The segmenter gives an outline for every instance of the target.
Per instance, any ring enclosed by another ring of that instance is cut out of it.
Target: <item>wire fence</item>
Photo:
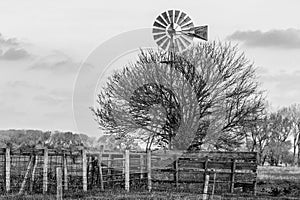
[[[125,188],[126,191],[137,189],[162,191],[172,190],[210,194],[227,192],[231,193],[240,192],[250,192],[255,194],[256,189],[257,163],[257,154],[248,152],[200,152],[191,154],[182,152],[161,154],[133,152],[109,152],[80,150],[56,149],[36,149],[20,150],[16,151],[7,149],[0,149],[0,182],[1,184],[0,193],[16,193],[20,194],[27,193],[56,193],[60,184],[64,192],[83,191],[98,189],[104,190],[115,188]],[[57,169],[61,169],[61,177],[57,178]]]

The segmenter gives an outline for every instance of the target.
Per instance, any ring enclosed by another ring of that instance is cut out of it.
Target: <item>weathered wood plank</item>
[[[45,194],[47,192],[48,188],[48,157],[49,159],[48,154],[48,150],[46,147],[44,150],[44,156],[43,171],[43,194]]]
[[[62,169],[61,167],[57,167],[56,169],[56,173],[57,187],[57,192],[56,199],[58,200],[62,200],[63,198],[63,194],[62,179]]]
[[[183,160],[179,159],[178,161],[178,165],[179,167],[194,168],[204,168],[205,160],[197,161],[199,160]],[[208,165],[207,168],[210,169],[231,169],[231,164],[230,162],[220,161],[208,161]],[[256,170],[257,168],[257,164],[253,162],[236,162],[236,169],[239,170]]]
[[[129,187],[131,185],[129,184],[130,182],[130,160],[129,156],[130,158],[129,150],[125,150],[125,163],[124,167],[125,171],[125,189],[128,193],[130,189]]]
[[[5,150],[5,182],[6,192],[9,192],[10,191],[11,181],[11,158],[10,149],[8,146]]]

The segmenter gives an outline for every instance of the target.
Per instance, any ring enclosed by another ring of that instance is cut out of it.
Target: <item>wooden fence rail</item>
[[[60,167],[62,176],[62,190],[67,191],[80,188],[84,191],[91,189],[95,186],[103,191],[112,184],[121,183],[126,191],[130,191],[131,184],[135,181],[139,181],[147,187],[148,191],[164,188],[156,184],[164,184],[172,189],[174,185],[178,190],[187,185],[197,185],[195,190],[205,194],[209,192],[213,194],[218,191],[218,184],[222,184],[230,186],[222,191],[234,193],[236,188],[240,188],[251,191],[255,193],[256,187],[257,153],[249,152],[208,152],[186,153],[179,152],[163,154],[155,154],[150,152],[144,153],[130,152],[127,150],[124,152],[113,152],[78,150],[34,149],[13,151],[8,148],[4,149],[0,149],[0,156],[4,156],[4,160],[0,170],[3,172],[2,177],[5,188],[5,193],[23,191],[29,188],[37,188],[41,186],[39,192],[44,193],[56,193],[58,184],[56,170]],[[33,187],[34,183],[38,183]]]

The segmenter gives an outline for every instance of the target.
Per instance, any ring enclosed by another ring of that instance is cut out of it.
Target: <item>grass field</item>
[[[249,195],[241,195],[237,194],[233,195],[227,194],[223,194],[222,197],[216,195],[214,199],[237,200],[249,200],[253,199],[258,200],[268,199],[293,200],[300,199],[300,168],[294,167],[276,167],[267,166],[263,167],[258,167],[258,174],[257,195],[256,197]],[[184,193],[176,192],[154,192],[150,193],[143,191],[137,191],[128,193],[123,190],[115,191],[110,191],[102,192],[95,190],[93,190],[86,193],[80,191],[67,194],[64,195],[64,199],[85,199],[90,200],[94,199],[115,200],[133,200],[137,199],[146,200],[160,200],[172,199],[176,200],[183,199],[187,200],[192,199],[201,199],[201,195],[197,194]],[[24,196],[4,196],[0,197],[1,200],[10,200],[8,199],[17,200],[52,200],[56,199],[55,195],[28,195]]]
[[[296,167],[276,167],[266,166],[264,167],[259,167],[258,170],[258,185],[257,190],[258,194],[274,196],[292,197],[296,197],[300,199],[300,168]]]
[[[261,180],[290,180],[299,181],[300,179],[300,167],[281,167],[263,166],[265,167],[259,166],[258,169],[258,179]]]

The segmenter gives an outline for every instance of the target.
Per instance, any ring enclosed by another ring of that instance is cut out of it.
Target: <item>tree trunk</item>
[[[23,181],[21,185],[21,187],[18,194],[21,195],[24,191],[26,183],[26,181],[28,178],[31,167],[33,160],[34,157],[32,156],[31,155],[29,163],[27,167],[26,173],[25,173]]]
[[[296,138],[294,138],[293,145],[293,166],[296,166],[298,162],[297,151],[297,147]]]
[[[263,156],[262,162],[262,166],[264,166],[266,160],[266,156]]]
[[[300,143],[298,141],[298,156],[297,157],[298,167],[300,167],[299,158],[300,160],[300,150],[299,152],[300,148]]]
[[[168,149],[171,150],[173,149],[172,144],[172,137],[170,136],[169,138]]]

